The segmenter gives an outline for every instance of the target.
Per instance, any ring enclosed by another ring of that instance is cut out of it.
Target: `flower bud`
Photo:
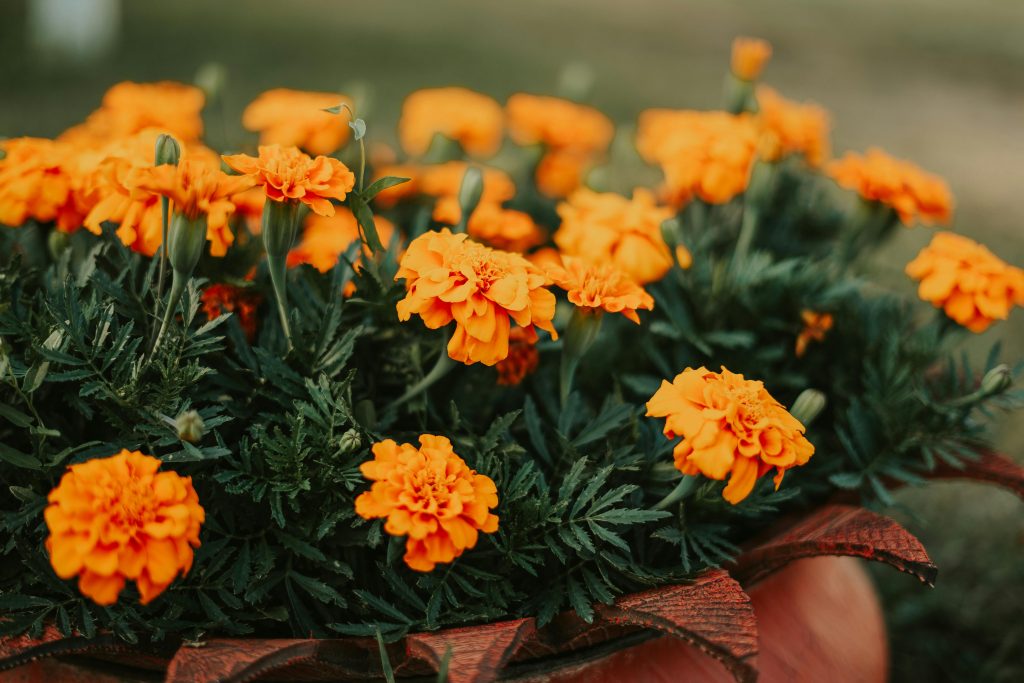
[[[268,199],[264,205],[261,231],[266,252],[269,258],[285,258],[293,244],[297,230],[299,202],[295,201],[279,201]]]
[[[459,189],[458,200],[460,207],[460,220],[457,232],[464,232],[472,213],[477,208],[483,193],[484,184],[482,171],[477,166],[469,166],[466,170]]]
[[[180,147],[176,139],[169,135],[165,134],[160,134],[157,139],[155,147],[155,165],[158,166],[168,164],[176,166],[180,160],[181,154]]]
[[[681,226],[677,218],[671,218],[662,222],[660,226],[660,230],[664,241],[670,248],[674,248],[681,242],[680,233]]]
[[[805,428],[821,413],[827,404],[827,400],[825,394],[818,390],[814,389],[806,389],[797,397],[789,411],[791,415],[803,424]]]
[[[358,430],[351,428],[341,436],[339,443],[339,453],[344,454],[348,454],[357,450],[361,444],[361,436]]]
[[[203,420],[196,410],[189,410],[180,414],[175,420],[175,425],[179,439],[194,444],[199,442],[203,438],[205,424]]]
[[[205,214],[201,214],[198,218],[191,219],[182,213],[176,213],[173,219],[169,231],[167,253],[173,272],[186,280],[191,277],[205,248],[207,228],[207,220]]]
[[[223,90],[227,79],[227,71],[224,65],[218,62],[207,62],[201,66],[196,73],[194,80],[195,85],[201,89],[209,100],[215,100]]]
[[[979,389],[980,398],[985,398],[1000,394],[1006,391],[1013,383],[1013,374],[1010,368],[1005,364],[1000,364],[990,369],[983,377]]]
[[[70,237],[67,233],[57,230],[50,232],[47,238],[47,244],[48,250],[52,259],[57,260],[70,245]]]

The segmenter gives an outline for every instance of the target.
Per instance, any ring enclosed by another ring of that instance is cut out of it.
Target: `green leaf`
[[[386,683],[395,683],[395,678],[390,660],[379,626],[376,630],[375,635],[379,650],[379,654],[383,673]]]
[[[375,224],[372,212],[365,200],[358,194],[354,193],[350,195],[350,207],[360,226],[367,244],[372,252],[378,252],[383,251],[383,246],[380,240]]]
[[[408,182],[411,178],[407,178],[392,176],[385,176],[375,181],[363,190],[361,194],[363,199],[367,202],[371,201],[381,192],[392,187]]]
[[[38,459],[31,455],[22,452],[5,444],[0,443],[0,459],[20,468],[37,470],[41,469],[42,465]]]
[[[863,483],[864,478],[863,473],[853,472],[846,472],[842,473],[836,473],[829,476],[829,481],[834,485],[842,489],[851,490],[858,489]]]
[[[360,118],[357,118],[349,122],[349,126],[353,131],[353,136],[356,141],[362,140],[364,138],[366,131],[366,125],[364,120]]]
[[[32,418],[26,414],[4,403],[0,403],[0,416],[6,419],[17,427],[22,428],[28,427],[32,422]]]

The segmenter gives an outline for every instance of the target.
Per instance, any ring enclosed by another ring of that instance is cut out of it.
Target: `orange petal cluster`
[[[919,282],[918,294],[924,300],[945,311],[946,315],[973,332],[981,333],[997,320],[1006,320],[1014,305],[1024,306],[1024,270],[1004,262],[983,246],[966,237],[948,232],[938,232],[927,246],[906,267],[906,273]]]
[[[512,329],[510,333],[508,356],[497,363],[495,367],[498,375],[497,384],[504,386],[517,386],[530,374],[535,371],[539,363],[539,352],[536,346],[538,339],[535,330],[517,327]]]
[[[828,313],[822,313],[804,309],[801,314],[802,321],[804,326],[796,339],[795,354],[798,358],[802,357],[811,341],[823,341],[827,332],[832,328],[834,323],[833,316]]]
[[[100,108],[93,112],[84,123],[65,132],[60,139],[65,141],[82,142],[104,141],[131,135],[150,128],[169,134],[186,143],[197,142],[204,132],[201,111],[205,103],[205,96],[199,88],[175,82],[137,83],[127,81],[116,84],[105,93]]]
[[[549,284],[547,276],[520,255],[492,249],[469,239],[466,234],[454,234],[445,228],[438,232],[427,232],[413,240],[401,260],[396,279],[406,278],[407,295],[397,304],[398,319],[405,321],[418,314],[429,329],[438,329],[455,320],[456,326],[448,345],[450,358],[469,365],[478,362],[491,366],[508,356],[511,321],[524,328],[540,327],[557,337],[552,321],[555,311],[555,297],[545,286]]]
[[[370,490],[360,494],[355,501],[355,512],[365,519],[385,518],[384,529],[391,536],[407,536],[404,560],[411,569],[423,572],[432,571],[438,563],[448,563],[476,545],[479,533],[494,533],[498,527],[498,517],[490,512],[498,503],[497,488],[489,477],[476,473],[455,452],[447,437],[424,434],[419,437],[419,447],[408,443],[399,444],[390,439],[373,444],[374,459],[361,464],[360,469],[364,476],[374,482]]]
[[[829,133],[830,129],[829,116],[826,110],[814,103],[801,103],[786,99],[769,86],[758,86],[756,93],[759,110],[758,119],[761,129],[760,154],[767,161],[777,161],[791,154],[800,154],[813,167],[820,167],[830,155]]]
[[[731,71],[737,78],[747,81],[753,81],[758,79],[764,67],[772,55],[772,49],[771,44],[762,39],[746,37],[738,37],[733,40],[731,58]]]
[[[72,465],[49,495],[44,515],[50,533],[46,545],[54,571],[64,580],[78,575],[80,591],[100,605],[114,604],[128,579],[135,581],[143,604],[150,602],[164,591],[179,573],[187,575],[193,560],[193,548],[200,545],[199,530],[206,517],[190,479],[169,471],[158,472],[161,462],[155,457],[123,450],[116,455]]]
[[[637,150],[646,162],[660,166],[665,176],[666,198],[675,206],[684,205],[695,197],[712,204],[725,203],[746,189],[759,142],[760,132],[757,121],[753,115],[746,113],[735,115],[719,111],[709,111],[651,109],[641,113],[638,123]]]
[[[468,223],[467,231],[471,238],[502,250],[522,253],[545,241],[545,234],[527,213],[520,211],[504,208],[496,202],[481,202],[473,212]],[[448,195],[439,199],[434,208],[433,217],[435,221],[450,225],[457,225],[461,217],[461,210],[457,197]]]
[[[224,256],[235,238],[228,224],[228,218],[236,209],[231,197],[253,186],[253,180],[245,176],[229,176],[203,160],[185,157],[175,166],[167,165],[135,169],[128,182],[133,187],[143,191],[168,197],[173,203],[174,210],[193,220],[203,215],[207,216],[207,239],[211,242],[210,253],[214,256]]]
[[[203,310],[209,320],[213,320],[225,313],[231,313],[236,316],[246,337],[250,342],[254,340],[256,334],[258,321],[257,310],[261,300],[258,294],[247,288],[241,287],[227,283],[218,283],[207,286],[202,292],[200,299]]]
[[[630,199],[614,193],[599,193],[586,189],[575,191],[566,201],[559,204],[557,210],[562,222],[553,239],[565,255],[577,256],[594,263],[611,262],[640,285],[661,279],[672,266],[672,258],[661,232],[661,224],[675,214],[671,208],[657,205],[651,192],[637,188]]]
[[[404,101],[398,126],[399,139],[404,150],[412,156],[421,156],[427,152],[435,136],[440,134],[460,144],[463,150],[471,156],[487,157],[496,153],[501,144],[504,125],[502,108],[496,101],[485,95],[460,87],[433,88],[414,91]]]
[[[287,267],[294,267],[300,264],[308,264],[322,273],[328,272],[337,264],[339,256],[360,238],[358,223],[350,210],[345,207],[339,207],[334,216],[326,217],[311,213],[306,220],[299,243],[287,255]],[[381,216],[375,216],[374,221],[381,242],[386,246],[390,244],[395,234],[394,223]],[[355,284],[350,280],[344,287],[344,296],[350,296],[355,290]],[[363,254],[369,258],[369,251],[363,246]],[[354,267],[359,268],[358,260]]]
[[[313,158],[294,147],[275,145],[258,146],[258,158],[243,154],[223,156],[224,161],[230,168],[252,179],[253,183],[263,187],[267,197],[276,201],[301,201],[316,213],[325,216],[334,215],[335,208],[330,199],[342,201],[355,185],[355,176],[343,163],[331,157],[321,156]]]
[[[640,319],[637,313],[638,309],[653,310],[654,300],[645,290],[611,262],[597,264],[569,256],[562,256],[562,267],[549,267],[547,272],[557,286],[565,290],[569,301],[579,308],[619,313],[635,323],[640,324]]]
[[[70,233],[77,230],[89,208],[78,191],[80,158],[78,149],[72,144],[38,138],[25,137],[0,141],[0,149],[5,153],[0,162],[0,224],[17,227],[31,219],[44,223],[53,221],[59,231]]]
[[[718,481],[730,477],[722,496],[732,504],[737,504],[750,494],[758,478],[774,468],[776,472],[774,482],[777,489],[787,469],[805,464],[814,453],[814,446],[804,437],[804,426],[766,391],[761,381],[748,380],[723,368],[719,374],[701,367],[696,369],[687,368],[670,382],[665,381],[647,404],[647,416],[667,418],[663,432],[670,440],[680,435],[683,439],[674,449],[675,466],[685,475],[701,474]]]
[[[330,155],[344,145],[350,134],[348,113],[332,114],[323,110],[343,104],[352,105],[351,99],[342,95],[324,92],[312,92],[279,88],[264,92],[246,107],[242,116],[242,124],[246,129],[260,134],[260,145],[280,145],[286,147],[298,147],[314,155]]]
[[[924,171],[912,163],[894,158],[877,148],[871,148],[863,155],[848,153],[842,158],[831,162],[827,167],[828,172],[841,187],[857,191],[864,199],[883,203],[895,210],[905,225],[911,225],[916,220],[927,225],[935,223],[948,223],[952,216],[954,200],[948,186],[942,178]]]
[[[546,152],[537,165],[534,179],[538,189],[541,193],[548,197],[561,199],[567,197],[574,191],[582,187],[585,175],[592,163],[592,156],[571,151],[555,150]]]

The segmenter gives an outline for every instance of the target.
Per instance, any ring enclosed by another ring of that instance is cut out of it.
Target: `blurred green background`
[[[624,142],[638,111],[651,106],[711,108],[717,105],[734,35],[767,37],[776,49],[764,79],[789,97],[816,100],[833,113],[835,151],[877,145],[947,178],[958,200],[956,230],[981,241],[1010,263],[1024,263],[1024,0],[518,0],[510,2],[460,0],[347,2],[343,0],[136,0],[3,0],[0,27],[0,136],[53,135],[84,118],[97,105],[105,88],[120,80],[192,80],[202,65],[217,62],[227,71],[222,112],[210,112],[208,139],[215,146],[237,146],[254,141],[236,124],[245,105],[262,90],[278,86],[322,90],[350,90],[356,82],[370,89],[370,138],[391,139],[400,101],[410,89],[458,83],[502,98],[518,90],[557,93],[566,66],[593,75],[589,100],[619,122]],[[886,605],[892,645],[894,681],[1024,681],[1024,506],[1007,492],[977,485],[945,483],[899,494],[900,508],[890,512],[920,537],[941,569],[938,585],[932,591],[886,568],[873,569]],[[74,52],[75,41],[38,28],[39,9],[48,5],[81,32],[90,21],[108,29],[109,50],[92,60]],[[914,293],[901,268],[929,239],[929,230],[902,230],[875,263],[879,277],[896,289]],[[1020,312],[969,347],[977,355],[999,338],[1009,360],[1024,358],[1024,315]],[[1024,452],[1024,424],[1019,416],[1003,421],[998,446],[1018,459]],[[102,21],[103,7],[117,11],[118,23]]]

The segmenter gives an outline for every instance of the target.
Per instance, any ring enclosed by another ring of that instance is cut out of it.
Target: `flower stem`
[[[188,277],[176,271],[172,271],[172,282],[167,304],[159,331],[153,346],[153,354],[154,356],[159,347],[162,340],[168,329],[175,310],[184,292]]]
[[[167,258],[168,227],[169,221],[169,201],[167,197],[161,197],[162,238],[160,249],[160,258],[155,306],[154,311],[155,316],[159,316],[159,311],[162,300],[162,296],[165,279],[165,274]]]
[[[290,353],[293,348],[292,336],[290,328],[289,318],[286,306],[286,262],[281,259],[268,259],[268,266],[275,295],[276,305],[287,346],[286,353]]]
[[[384,412],[389,412],[420,394],[449,373],[457,364],[448,356],[447,347],[449,336],[447,332],[443,336],[441,351],[433,368],[421,380],[411,387],[400,397],[387,406]]]
[[[684,499],[689,496],[696,487],[698,480],[697,476],[689,475],[683,475],[676,487],[660,501],[651,508],[653,510],[664,510],[675,503]]]
[[[573,385],[574,375],[581,359],[591,347],[599,334],[603,317],[600,311],[590,312],[576,307],[566,331],[563,345],[560,372],[560,400],[563,407],[567,404]]]

